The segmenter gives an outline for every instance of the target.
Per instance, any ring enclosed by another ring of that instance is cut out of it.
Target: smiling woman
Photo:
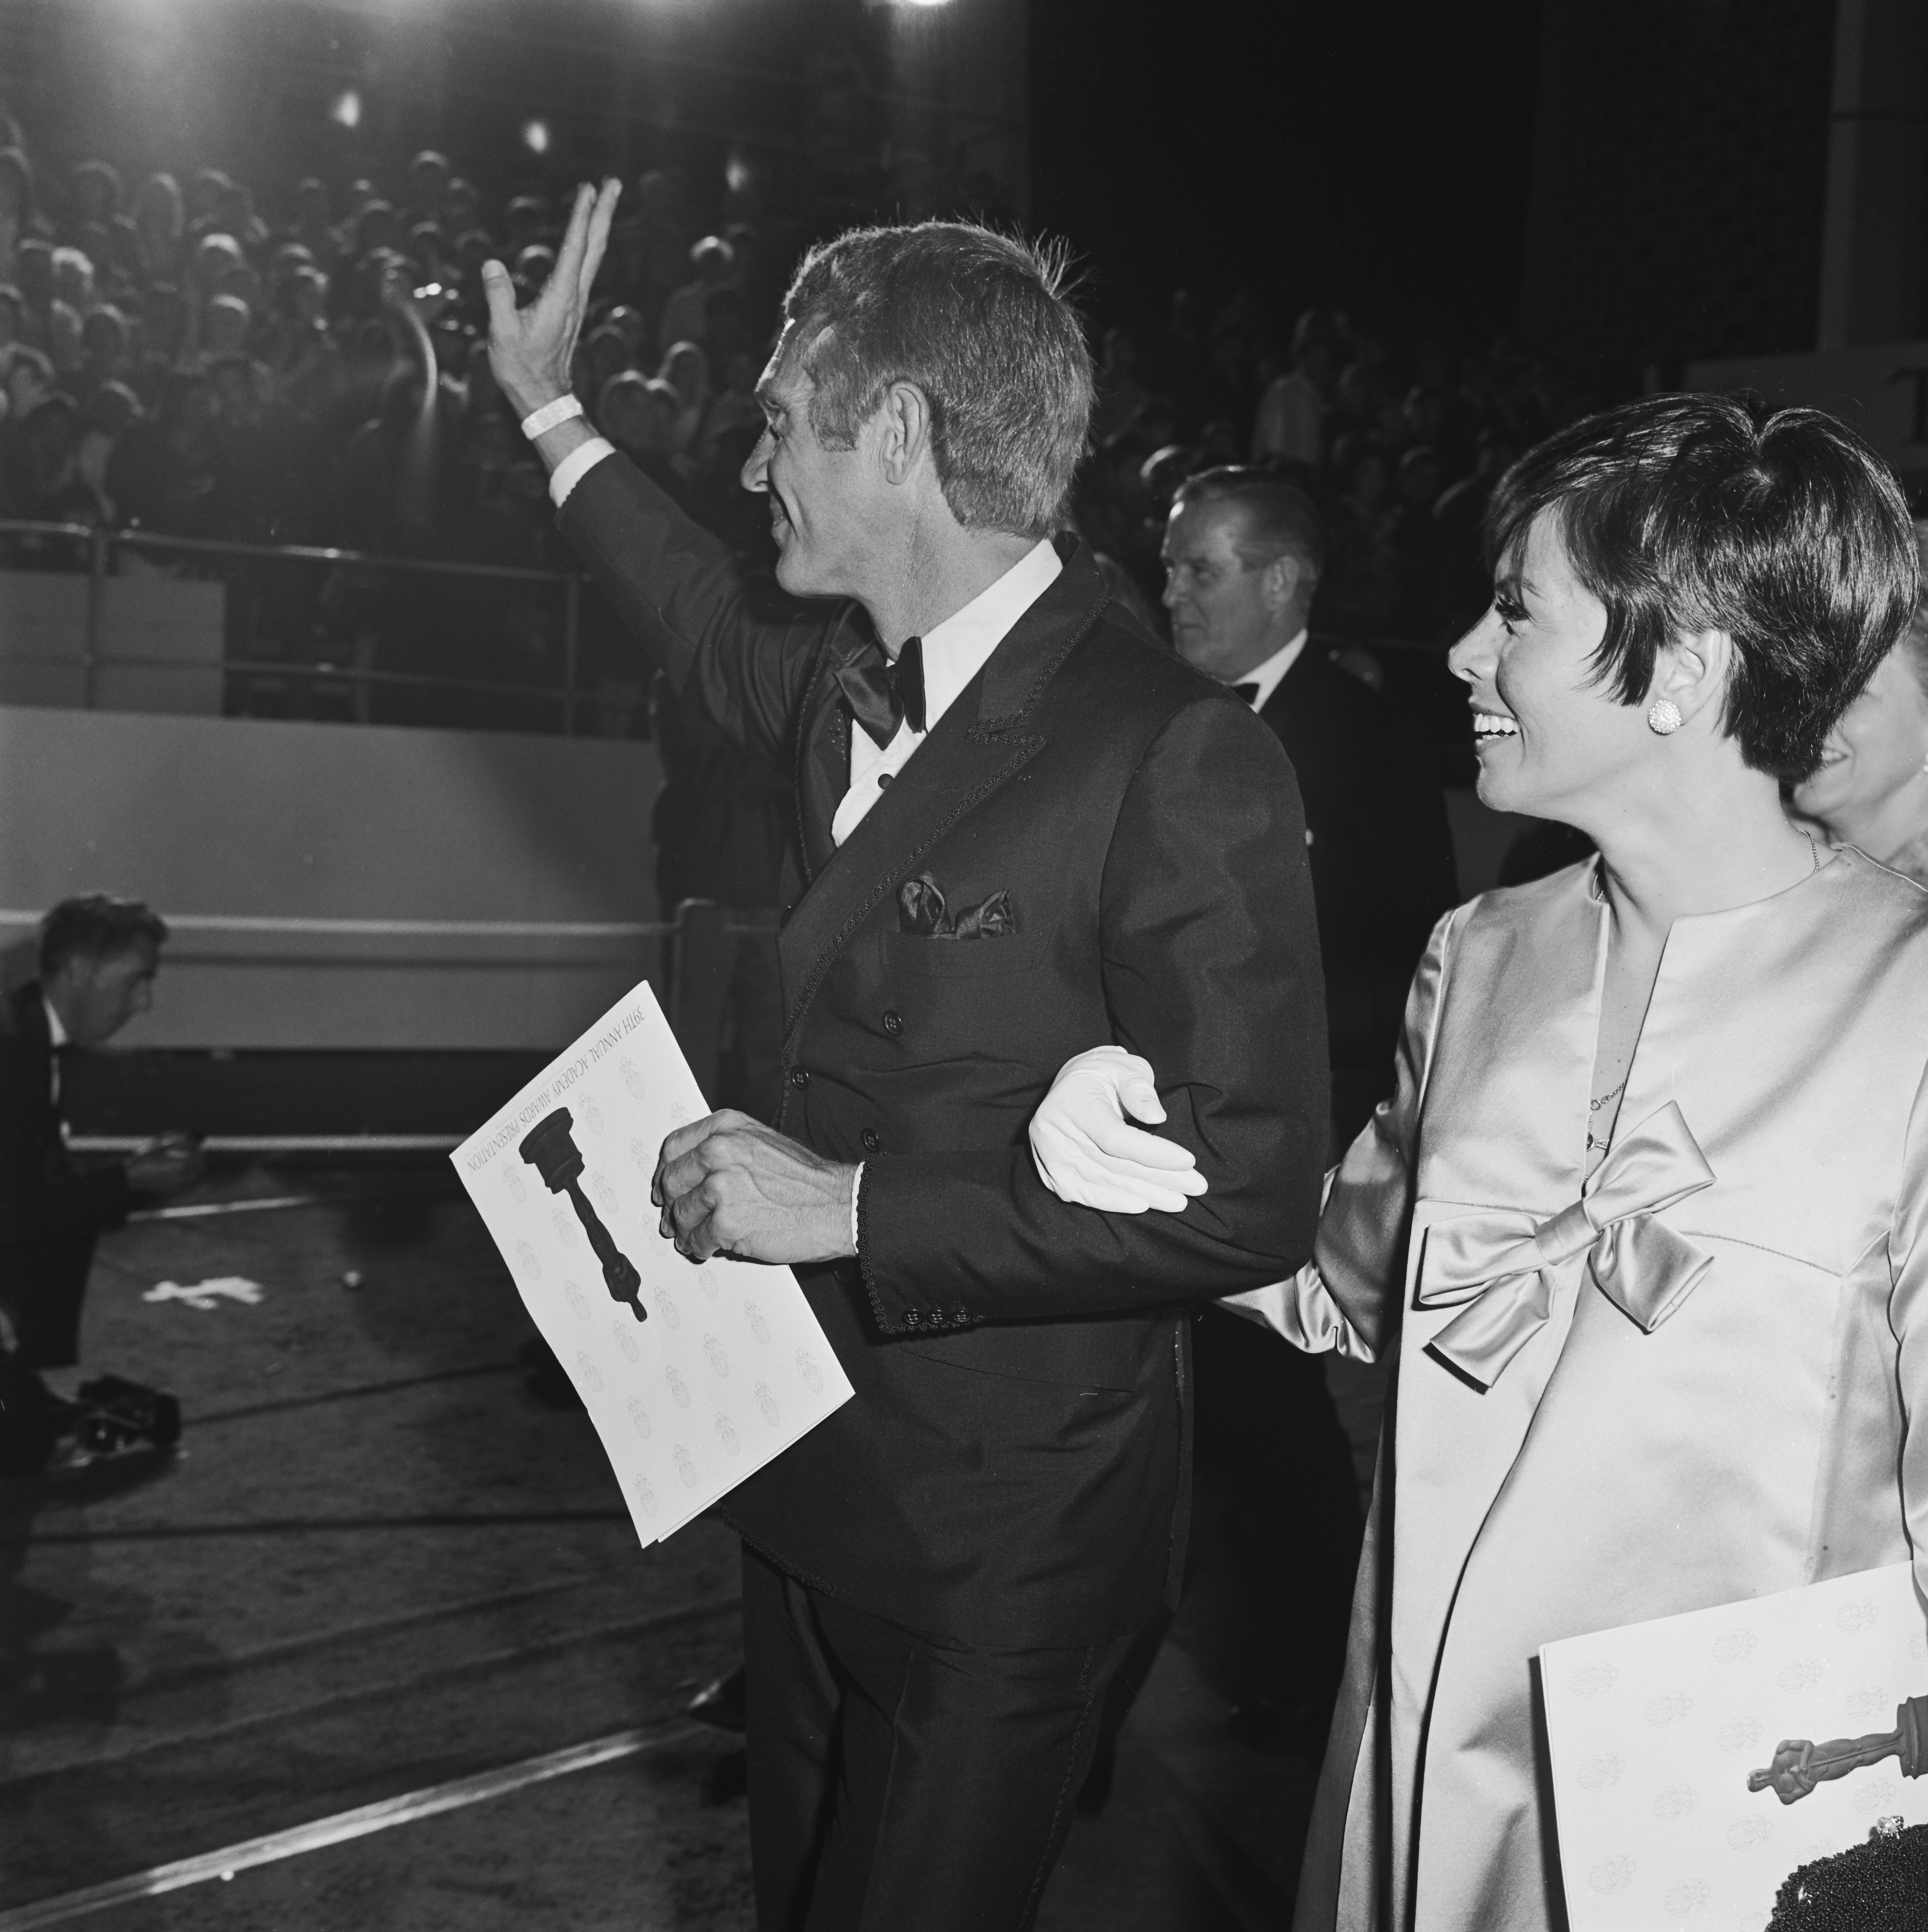
[[[1285,1282],[1229,1300],[1305,1349],[1393,1360],[1395,1378],[1348,1660],[1299,1894],[1297,1931],[1544,1932],[1566,1922],[1534,1664],[1546,1643],[1910,1559],[1928,1591],[1928,895],[1849,850],[1828,852],[1788,821],[1780,785],[1813,773],[1826,743],[1875,739],[1842,715],[1866,680],[1912,674],[1891,656],[1918,592],[1914,536],[1894,478],[1849,431],[1813,412],[1759,412],[1718,397],[1652,398],[1565,429],[1510,472],[1494,500],[1495,603],[1452,654],[1480,724],[1480,796],[1590,832],[1598,858],[1456,909],[1440,922],[1412,985],[1393,1094],[1331,1176],[1312,1262]],[[1088,1054],[1078,1062],[1114,1089],[1089,1111],[1090,1079],[1054,1089],[1033,1122],[1034,1148],[1084,1136],[1108,1180],[1129,1189],[1124,1086]],[[1907,756],[1928,757],[1928,706]]]

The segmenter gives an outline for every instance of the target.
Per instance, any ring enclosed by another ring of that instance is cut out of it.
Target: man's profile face
[[[806,596],[861,595],[866,585],[863,563],[876,531],[877,498],[882,488],[861,433],[856,448],[847,451],[824,448],[810,419],[808,402],[814,386],[802,368],[793,326],[787,328],[756,389],[766,419],[764,429],[744,467],[741,478],[745,488],[767,494],[778,557],[777,580],[787,592]]]
[[[73,1044],[83,1047],[99,1045],[151,1006],[152,986],[159,963],[158,948],[149,940],[137,940],[131,948],[103,956],[75,956],[65,962],[45,989]]]
[[[1233,682],[1272,655],[1288,640],[1281,632],[1282,606],[1278,566],[1254,566],[1240,554],[1238,543],[1243,534],[1243,514],[1234,505],[1210,502],[1182,506],[1174,511],[1167,526],[1162,552],[1167,574],[1163,601],[1171,614],[1174,646],[1185,662],[1222,682]]]

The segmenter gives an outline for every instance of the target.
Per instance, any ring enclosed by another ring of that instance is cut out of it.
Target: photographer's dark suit
[[[29,1369],[64,1368],[77,1360],[79,1319],[97,1234],[124,1222],[134,1201],[123,1168],[117,1162],[90,1167],[74,1160],[62,1136],[54,1091],[54,1049],[40,986],[31,981],[0,1001],[0,1294],[18,1334],[19,1364]]]
[[[848,1923],[836,1890],[864,1900],[866,1926],[1028,1923],[1090,1744],[1092,1712],[1125,1641],[1160,1606],[1182,1568],[1189,1474],[1186,1304],[1281,1277],[1310,1251],[1327,1127],[1324,1023],[1301,806],[1276,740],[1230,693],[1186,669],[1110,603],[1088,550],[1066,545],[1063,572],[1018,622],[839,850],[830,826],[848,780],[851,721],[833,674],[876,647],[856,606],[802,604],[742,580],[723,546],[679,514],[620,457],[609,456],[576,484],[561,526],[683,697],[797,772],[797,849],[790,855],[781,946],[786,1024],[783,1130],[830,1159],[864,1162],[859,1260],[796,1271],[856,1390],[854,1400],[727,1498],[726,1515],[745,1538],[752,1808],[761,1923],[799,1924],[835,1780],[889,1792],[872,1816],[838,1818],[818,1875],[811,1926]],[[1036,1177],[1025,1126],[1066,1058],[1109,1040],[1147,1055],[1159,1074],[1172,1136],[1193,1150],[1210,1189],[1180,1215],[1111,1216],[1061,1203]],[[898,890],[925,873],[958,909],[1008,892],[1015,930],[967,939],[906,931]],[[1059,1711],[1075,1686],[1076,1720],[1063,1737],[1041,1732],[1020,1680],[1030,1672]]]

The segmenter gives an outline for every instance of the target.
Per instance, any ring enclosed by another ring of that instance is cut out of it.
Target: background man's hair
[[[1226,503],[1239,509],[1243,525],[1234,546],[1247,564],[1259,568],[1289,554],[1306,566],[1315,580],[1324,572],[1325,551],[1323,524],[1315,504],[1303,488],[1268,470],[1244,466],[1227,465],[1204,470],[1185,478],[1174,494],[1173,509]]]
[[[1757,399],[1684,394],[1647,398],[1579,421],[1530,450],[1501,479],[1486,512],[1487,552],[1495,566],[1518,554],[1534,517],[1550,511],[1575,575],[1608,614],[1595,674],[1623,704],[1645,704],[1660,650],[1674,638],[1713,629],[1727,632],[1736,647],[1723,719],[1750,766],[1797,782],[1816,768],[1827,734],[1909,625],[1919,592],[1919,568],[1913,524],[1893,473],[1864,441],[1836,419],[1810,409],[1770,411]]]
[[[50,978],[72,958],[101,960],[127,952],[144,941],[158,949],[169,938],[168,927],[160,916],[140,902],[99,893],[70,898],[55,905],[42,919],[40,928],[39,970],[42,980]]]
[[[1086,446],[1093,400],[1093,370],[1082,326],[1068,296],[1064,251],[965,224],[928,222],[912,226],[857,230],[809,251],[798,268],[784,304],[814,388],[808,411],[813,430],[826,447],[850,448],[893,382],[915,384],[929,403],[934,458],[944,497],[961,525],[1041,537],[1051,531]]]

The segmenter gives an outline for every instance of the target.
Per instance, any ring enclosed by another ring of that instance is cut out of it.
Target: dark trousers
[[[0,1246],[0,1294],[18,1337],[17,1360],[22,1366],[34,1370],[73,1366],[79,1360],[79,1334],[82,1302],[94,1254],[94,1240],[90,1235],[78,1240]]]
[[[1218,1672],[1235,1701],[1278,1701],[1302,1708],[1312,1730],[1322,1730],[1342,1676],[1363,1526],[1351,1454],[1324,1380],[1323,1358],[1303,1354],[1276,1334],[1225,1310],[1210,1309],[1201,1316],[1194,1334],[1195,1550],[1215,1533],[1230,1558],[1243,1599],[1243,1635]]]
[[[964,1646],[919,1634],[860,1611],[798,1582],[746,1548],[744,1591],[751,1834],[759,1932],[1022,1932],[1032,1925],[1091,1756],[1104,1690],[1131,1640],[1072,1650],[1000,1650]]]

